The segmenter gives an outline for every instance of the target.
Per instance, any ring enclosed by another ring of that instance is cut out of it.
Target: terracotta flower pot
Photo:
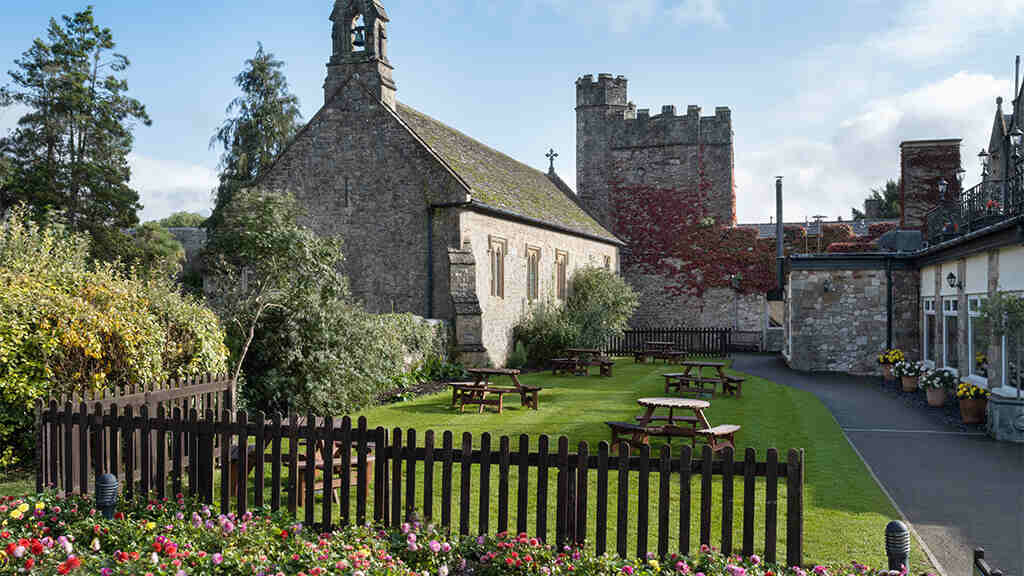
[[[928,387],[926,390],[927,402],[929,406],[938,407],[942,406],[944,404],[946,396],[946,390],[943,388],[938,388]]]
[[[905,392],[915,392],[918,388],[919,380],[919,376],[904,376],[901,378],[902,382],[902,390]]]
[[[987,398],[962,398],[959,400],[961,417],[964,424],[978,424],[984,422],[986,417]]]
[[[893,374],[892,365],[888,364],[883,364],[883,378],[888,381],[894,380],[895,378]]]

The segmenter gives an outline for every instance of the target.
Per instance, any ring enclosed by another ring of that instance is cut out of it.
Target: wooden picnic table
[[[692,360],[679,363],[683,368],[683,372],[662,374],[665,378],[665,392],[669,393],[673,388],[681,393],[688,392],[699,395],[710,394],[713,398],[715,385],[721,385],[723,393],[741,395],[744,378],[732,377],[725,374],[724,369],[727,365],[722,362]],[[713,374],[708,376],[704,376],[704,369],[712,368]],[[695,369],[697,374],[692,374]]]
[[[519,369],[489,368],[472,368],[466,370],[473,378],[473,382],[457,382],[451,384],[453,393],[452,406],[459,405],[461,412],[466,405],[478,405],[481,414],[485,406],[494,406],[500,414],[503,410],[503,395],[508,394],[518,394],[521,399],[521,405],[534,409],[538,409],[539,399],[539,392],[542,388],[538,386],[529,386],[521,384],[518,379]],[[513,386],[495,386],[490,380],[495,376],[508,376],[512,381]]]
[[[646,341],[644,349],[634,352],[635,363],[645,363],[648,356],[653,360],[663,359],[667,364],[669,360],[676,360],[685,356],[685,352],[673,348],[677,345],[670,341]]]
[[[715,452],[733,444],[734,433],[741,427],[734,425],[711,426],[703,411],[710,407],[710,403],[704,400],[668,397],[639,398],[638,404],[646,410],[636,418],[636,423],[614,422],[607,422],[612,431],[613,448],[622,440],[627,440],[634,446],[649,444],[649,436],[663,436],[669,439],[676,437],[689,437],[693,446],[698,436],[704,438]],[[655,416],[655,410],[668,408],[669,416]],[[675,410],[690,411],[693,415],[675,416]]]
[[[552,374],[557,375],[561,373],[583,376],[588,375],[589,366],[599,366],[601,376],[611,377],[614,361],[610,358],[601,356],[601,350],[592,348],[569,348],[565,350],[567,357],[551,359]]]

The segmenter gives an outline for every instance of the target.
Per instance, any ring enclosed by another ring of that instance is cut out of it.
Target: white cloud
[[[683,0],[668,11],[671,17],[677,24],[700,23],[710,24],[716,26],[721,26],[725,25],[725,18],[720,5],[720,0]]]
[[[786,220],[800,220],[818,214],[848,218],[851,207],[860,207],[869,190],[899,176],[899,143],[904,140],[942,138],[962,138],[961,159],[967,172],[966,185],[971,185],[979,180],[975,151],[987,145],[996,99],[1008,84],[1008,79],[961,71],[943,79],[900,94],[867,101],[847,116],[838,118],[834,128],[821,139],[784,139],[778,142],[766,142],[746,151],[744,142],[737,142],[737,188],[740,221],[766,221],[774,212],[774,195],[770,193],[773,175],[784,174],[785,214]]]
[[[174,212],[185,211],[209,214],[212,202],[212,192],[218,183],[216,171],[204,165],[163,160],[141,155],[133,154],[128,157],[132,172],[130,185],[138,191],[143,208],[139,216],[141,221],[148,221],[165,217]]]
[[[725,18],[720,6],[720,0],[674,0],[675,3],[666,7],[662,0],[540,0],[560,12],[568,13],[584,21],[605,20],[610,30],[615,33],[624,33],[634,30],[636,26],[650,22],[659,14],[666,13],[676,24],[699,23],[724,26]]]
[[[980,1],[948,0],[918,0],[904,6],[897,17],[895,26],[869,40],[868,44],[888,55],[913,61],[927,61],[948,54],[962,51],[977,37],[990,32],[1007,32],[1024,18],[1024,0],[988,0]]]
[[[18,104],[6,107],[0,107],[0,138],[5,136],[16,127],[18,121],[24,114],[28,112],[29,108]]]

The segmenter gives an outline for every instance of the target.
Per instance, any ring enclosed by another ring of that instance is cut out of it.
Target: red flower
[[[287,539],[289,535],[287,530],[281,530],[280,536],[282,540]]]
[[[29,557],[25,562],[24,568],[27,570],[31,570],[35,563],[35,559],[31,557]]]
[[[40,555],[44,552],[44,547],[42,543],[37,540],[33,540],[30,547],[30,550],[33,555]]]

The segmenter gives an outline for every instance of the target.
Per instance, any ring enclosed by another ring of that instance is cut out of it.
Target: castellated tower
[[[699,106],[688,106],[685,115],[677,115],[675,105],[662,106],[660,114],[652,116],[647,108],[638,110],[627,99],[627,81],[626,77],[600,73],[596,82],[591,74],[576,80],[577,104],[577,188],[581,204],[609,230],[615,231],[613,183],[618,182],[625,186],[645,185],[693,191],[699,184],[702,169],[707,187],[706,194],[707,210],[717,223],[728,226],[734,225],[736,220],[735,204],[733,138],[730,109],[726,107],[716,107],[714,116],[701,117]]]

